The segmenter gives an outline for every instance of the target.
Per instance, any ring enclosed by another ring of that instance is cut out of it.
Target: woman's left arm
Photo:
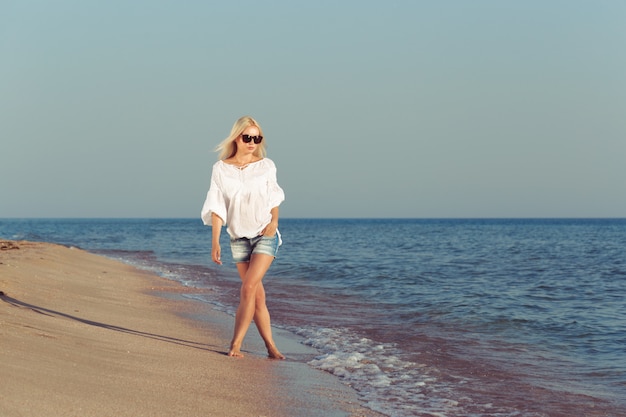
[[[272,219],[268,225],[263,229],[261,233],[262,235],[272,237],[276,235],[277,227],[278,229],[279,207],[277,206],[273,208],[272,208],[270,212],[272,216]]]

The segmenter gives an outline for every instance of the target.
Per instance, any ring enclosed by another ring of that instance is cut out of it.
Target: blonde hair
[[[216,147],[215,151],[218,152],[218,159],[222,160],[227,159],[235,155],[237,151],[237,146],[235,141],[242,133],[246,129],[251,126],[257,127],[259,131],[259,135],[264,136],[261,127],[256,120],[249,116],[243,116],[234,123],[229,136],[225,139]],[[266,155],[265,138],[257,147],[255,150],[254,155],[263,159]]]

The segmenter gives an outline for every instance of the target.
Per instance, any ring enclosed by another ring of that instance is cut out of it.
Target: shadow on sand
[[[88,325],[105,329],[129,334],[183,346],[218,353],[224,355],[227,353],[216,349],[216,347],[203,343],[151,333],[113,325],[86,319],[24,302],[11,297],[4,292],[0,291],[0,300],[15,307],[29,309],[36,313],[52,317],[60,317],[68,319]]]

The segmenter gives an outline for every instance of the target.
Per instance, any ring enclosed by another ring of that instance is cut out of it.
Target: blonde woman
[[[222,265],[221,256],[220,237],[222,226],[227,224],[227,231],[230,237],[232,255],[241,279],[240,301],[236,314],[234,332],[228,355],[234,357],[243,357],[241,345],[253,319],[264,341],[270,358],[285,359],[276,347],[272,335],[269,312],[266,305],[265,292],[262,280],[277,254],[281,241],[278,229],[279,205],[284,199],[284,192],[277,183],[275,163],[266,157],[265,141],[261,127],[252,117],[244,116],[236,121],[229,136],[218,145],[219,159],[213,166],[210,187],[201,214],[204,225],[212,225],[212,259],[217,265]]]

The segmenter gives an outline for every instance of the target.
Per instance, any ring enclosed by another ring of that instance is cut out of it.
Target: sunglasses
[[[259,144],[263,140],[263,136],[259,135],[260,136],[253,136],[245,134],[242,134],[242,141],[245,143],[249,143],[253,140],[255,144]]]

